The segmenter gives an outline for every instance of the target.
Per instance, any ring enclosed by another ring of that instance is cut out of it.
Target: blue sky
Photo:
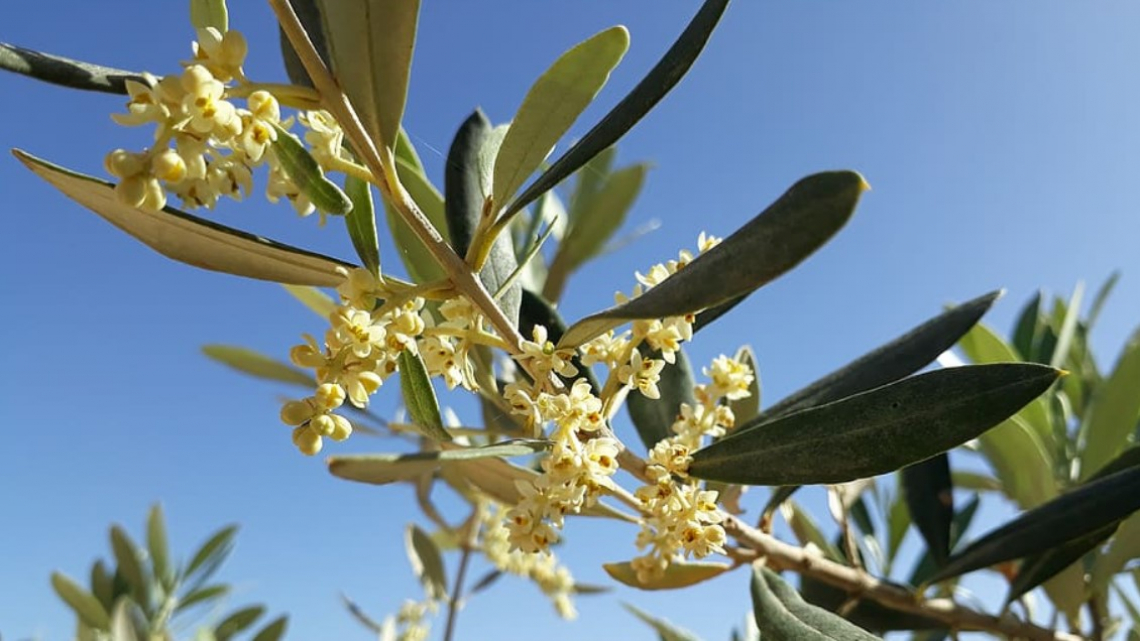
[[[1095,286],[1117,268],[1124,273],[1093,340],[1106,368],[1136,323],[1140,292],[1140,226],[1132,188],[1140,171],[1139,5],[1041,2],[876,3],[736,2],[688,78],[620,145],[619,164],[649,159],[655,165],[627,228],[658,219],[656,233],[585,268],[569,285],[563,313],[571,319],[609,304],[614,290],[630,290],[633,273],[693,245],[700,230],[727,236],[804,174],[831,168],[857,168],[873,185],[848,229],[800,269],[762,290],[692,346],[696,364],[749,342],[757,352],[768,401],[778,398],[956,302],[1002,286],[1010,292],[987,319],[1004,334],[1023,301],[1038,287],[1066,295],[1082,279]],[[343,590],[376,616],[395,610],[404,596],[419,594],[402,551],[402,527],[415,510],[408,489],[356,486],[329,477],[321,461],[298,456],[277,416],[282,389],[233,374],[199,356],[200,344],[238,343],[283,357],[302,332],[320,332],[322,322],[274,285],[213,274],[168,262],[67,200],[8,158],[0,160],[8,245],[0,260],[6,344],[0,381],[7,435],[0,457],[0,631],[8,638],[67,639],[73,624],[47,584],[52,569],[83,578],[93,557],[107,554],[106,527],[116,521],[138,534],[150,503],[164,502],[175,549],[187,553],[215,527],[241,521],[239,544],[223,575],[239,586],[234,605],[258,600],[293,615],[291,639],[367,638],[337,601]],[[553,2],[425,3],[405,123],[437,184],[452,133],[477,104],[497,123],[509,120],[530,83],[562,50],[614,23],[629,26],[633,47],[571,137],[581,134],[648,70],[697,8],[697,1]],[[739,572],[685,593],[641,593],[619,588],[615,598],[579,598],[582,620],[563,625],[537,590],[519,581],[502,581],[462,612],[459,638],[580,638],[650,638],[648,630],[617,606],[619,598],[668,617],[710,639],[724,639],[749,608],[746,572]],[[193,39],[184,3],[41,1],[8,8],[0,40],[128,69],[173,73]],[[150,132],[120,128],[107,117],[124,103],[120,97],[72,92],[4,74],[0,80],[0,142],[98,176],[108,149],[145,147]],[[257,197],[239,205],[228,202],[209,215],[224,223],[346,258],[353,252],[338,224],[323,229]],[[582,582],[606,583],[598,563],[632,556],[632,528],[581,521],[572,523],[564,555]],[[250,76],[282,80],[271,13],[264,2],[232,3],[231,23],[251,41]],[[385,450],[387,442],[358,438],[332,452]],[[400,271],[390,243],[383,247],[386,269]],[[386,388],[381,411],[393,408],[395,388]]]

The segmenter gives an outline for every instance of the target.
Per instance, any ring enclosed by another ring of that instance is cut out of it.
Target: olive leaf
[[[630,562],[611,563],[603,564],[603,568],[610,577],[627,586],[643,590],[663,590],[685,588],[712,579],[732,569],[729,564],[713,562],[701,562],[673,561],[662,575],[653,577],[646,582],[640,581]]]
[[[789,585],[768,568],[754,566],[751,588],[755,620],[764,641],[828,641],[841,639],[845,641],[870,641],[878,638],[835,614],[807,602]]]
[[[13,150],[13,154],[32,171],[71,198],[156,251],[174,260],[204,269],[275,282],[326,287],[337,287],[345,279],[337,270],[354,267],[352,264],[280,243],[193,216],[169,207],[157,212],[150,212],[123,204],[117,200],[111,183],[65,169],[19,150]]]
[[[230,525],[217,531],[195,552],[182,575],[184,580],[200,584],[209,578],[224,561],[233,548],[238,526]]]
[[[901,469],[901,487],[912,521],[925,541],[928,549],[938,566],[944,565],[950,554],[950,537],[951,525],[954,515],[953,489],[949,459],[946,452],[936,456]]]
[[[519,108],[494,162],[493,201],[496,211],[506,205],[507,201],[546,157],[605,84],[611,72],[621,60],[629,46],[629,34],[625,27],[615,26],[597,34],[566,51],[542,74],[530,89]]]
[[[1140,467],[1132,467],[1085,484],[1034,509],[1024,513],[1016,519],[990,532],[951,557],[948,563],[930,579],[931,583],[948,579],[980,568],[1046,551],[1062,544],[1084,537],[1126,517],[1140,508]]]
[[[415,479],[442,466],[486,458],[498,458],[529,455],[542,450],[547,446],[547,442],[518,440],[483,447],[403,454],[380,454],[333,456],[328,459],[329,471],[335,476],[348,480],[378,485]]]
[[[1081,431],[1085,445],[1080,455],[1082,476],[1088,479],[1113,457],[1123,450],[1140,420],[1140,362],[1140,329],[1136,330],[1128,340],[1111,374],[1105,379],[1088,409]]]
[[[153,574],[163,587],[168,589],[174,582],[174,568],[171,563],[164,516],[161,504],[155,503],[148,514],[147,525],[147,547],[150,557]]]
[[[56,593],[76,614],[80,621],[96,629],[107,629],[110,623],[110,616],[101,603],[93,595],[62,573],[53,572],[51,576],[51,584]]]
[[[265,626],[250,640],[253,641],[277,641],[284,637],[287,628],[288,618],[286,615],[282,615]]]
[[[449,441],[453,439],[444,427],[439,404],[427,370],[421,356],[411,349],[403,349],[398,358],[401,390],[405,405],[416,427],[426,436],[436,441]]]
[[[441,600],[447,597],[447,584],[446,571],[440,550],[430,535],[414,524],[408,524],[405,533],[405,547],[413,572],[419,579],[425,591],[425,595],[432,600]]]
[[[320,0],[319,6],[335,78],[348,97],[366,131],[378,147],[395,148],[406,100],[418,20],[420,0]]]
[[[965,335],[990,308],[1003,292],[995,291],[956,306],[930,319],[901,336],[885,344],[784,398],[763,412],[764,419],[779,417],[806,408],[820,405],[895,381],[910,375],[928,365]]]
[[[345,180],[345,193],[352,205],[345,218],[346,227],[351,241],[364,266],[375,275],[379,276],[381,269],[378,235],[370,183],[349,174]]]
[[[946,369],[923,374],[768,422],[752,430],[747,427],[694,453],[689,473],[696,478],[744,484],[773,485],[840,483],[882,474],[925,459],[968,441],[1004,420],[1047,389],[1059,375],[1058,370],[1035,364],[997,364]]]
[[[237,610],[217,624],[213,633],[216,641],[226,641],[252,626],[265,613],[266,609],[264,605],[253,605]]]
[[[675,625],[666,620],[651,615],[627,603],[622,603],[623,607],[632,614],[653,628],[657,633],[662,641],[700,641],[700,638],[694,634]]]
[[[666,364],[660,373],[659,385],[660,399],[650,399],[635,389],[626,399],[627,409],[640,438],[647,449],[652,449],[659,441],[673,436],[672,426],[679,416],[681,405],[686,404],[694,408],[698,405],[694,392],[695,383],[692,368],[683,350],[676,350],[674,364]],[[660,354],[647,349],[642,353],[646,357],[660,358]]]
[[[54,55],[6,43],[0,42],[0,69],[18,73],[42,81],[70,88],[116,94],[126,94],[126,80],[147,84],[146,80],[140,73],[113,68]]]
[[[508,130],[504,126],[493,128],[481,111],[477,110],[462,123],[449,149],[445,174],[445,212],[451,245],[460,256],[465,256],[482,217],[489,214],[484,208],[492,188],[494,164]],[[515,271],[518,265],[510,237],[504,234],[496,238],[487,260],[480,272],[480,278],[489,292],[497,292],[508,280]],[[520,285],[511,285],[499,298],[499,304],[511,322],[517,326],[521,292]]]
[[[728,4],[728,0],[706,0],[687,27],[660,60],[634,88],[592,128],[521,193],[503,213],[504,217],[512,216],[576,171],[601,152],[610,147],[648,113],[682,78],[699,55]]]
[[[326,178],[315,158],[297,137],[276,123],[272,123],[277,135],[270,146],[272,150],[288,177],[319,211],[340,215],[346,214],[352,210],[354,202],[336,184]]]
[[[697,312],[754,290],[792,269],[826,243],[850,219],[861,194],[868,186],[859,174],[851,171],[835,171],[815,174],[800,180],[763,212],[715,247],[703,253],[686,266],[640,296],[610,309],[587,317],[572,325],[560,341],[559,347],[574,347],[628,320],[674,316]]]
[[[310,374],[292,366],[244,347],[215,344],[207,344],[200,349],[208,357],[242,373],[264,379],[288,383],[311,389],[316,386],[316,379]]]

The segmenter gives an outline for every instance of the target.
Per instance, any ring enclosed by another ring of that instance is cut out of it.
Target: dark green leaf
[[[980,502],[979,497],[975,493],[962,509],[956,512],[952,521],[951,534],[951,549],[955,547],[969,528],[977,512]],[[909,581],[910,585],[921,585],[938,570],[933,558],[928,552],[924,552],[915,565]]]
[[[1025,364],[1000,364],[946,369],[927,373],[764,423],[762,430],[745,428],[695,453],[689,470],[693,477],[745,484],[772,485],[839,483],[875,476],[930,457],[961,444],[996,425],[1047,389],[1056,379],[1059,372],[1045,366]]]
[[[1085,484],[1074,490],[1023,514],[1013,521],[987,534],[953,556],[950,561],[930,582],[936,582],[999,563],[1035,554],[1088,535],[1126,517],[1140,508],[1140,468],[1131,468]]]
[[[250,627],[263,615],[266,609],[264,605],[255,605],[243,608],[235,612],[224,619],[215,627],[214,634],[216,641],[226,641]]]
[[[443,425],[440,409],[429,375],[421,357],[410,349],[402,350],[398,358],[400,375],[400,385],[404,403],[413,422],[425,436],[437,441],[449,441],[453,439]]]
[[[901,469],[902,489],[913,522],[926,542],[928,549],[939,566],[944,565],[950,555],[950,536],[951,524],[954,516],[953,489],[948,455],[944,453]]]
[[[278,641],[284,636],[288,623],[288,616],[282,615],[265,626],[253,637],[251,641]]]
[[[1034,296],[1023,308],[1016,323],[1013,338],[1013,346],[1023,358],[1020,360],[1030,360],[1038,339],[1037,335],[1041,324],[1041,302],[1042,296],[1039,290]]]
[[[1116,521],[1100,529],[1037,554],[1029,556],[1021,563],[1016,576],[1011,582],[1006,601],[1007,605],[1052,578],[1069,566],[1082,559],[1085,555],[1094,550],[1115,533],[1121,522]]]
[[[429,599],[438,601],[446,598],[448,588],[444,563],[439,548],[428,534],[414,524],[409,524],[406,529],[405,536],[405,547],[413,572],[419,579]]]
[[[147,544],[149,552],[154,576],[166,589],[172,586],[174,579],[174,569],[170,563],[168,542],[164,517],[161,504],[156,503],[152,507],[148,516],[147,529]]]
[[[490,194],[491,185],[490,166],[479,162],[481,153],[490,153],[490,162],[494,162],[495,150],[484,152],[492,131],[492,126],[481,110],[477,109],[463,122],[452,141],[447,157],[445,168],[445,213],[451,245],[458,255],[465,257],[483,214],[484,204]]]
[[[222,563],[232,550],[238,527],[237,525],[230,525],[216,532],[197,550],[183,574],[184,580],[201,582],[207,579]]]
[[[698,406],[693,389],[695,384],[692,370],[688,358],[683,350],[677,350],[675,364],[666,364],[660,375],[658,386],[661,394],[659,399],[650,399],[636,390],[630,392],[626,402],[628,411],[639,436],[647,449],[652,449],[659,441],[674,436],[672,425],[679,418],[681,405],[686,404],[693,408]],[[653,353],[647,350],[643,353],[648,357]],[[660,358],[659,352],[653,357]]]
[[[345,179],[345,193],[353,205],[345,218],[346,226],[351,240],[364,266],[375,275],[379,275],[381,267],[375,213],[370,183],[350,175]]]
[[[763,412],[764,418],[772,418],[826,403],[893,382],[920,370],[957,342],[989,309],[1003,292],[995,291],[954,307],[914,328],[914,329],[790,395]]]
[[[728,4],[728,0],[706,0],[696,15],[664,56],[633,90],[600,121],[517,197],[503,215],[508,216],[522,209],[576,171],[596,155],[612,145],[628,131],[660,101],[682,78],[700,53]]]
[[[859,627],[826,610],[808,603],[789,585],[768,568],[754,566],[751,588],[755,619],[763,641],[869,641],[878,639]]]
[[[65,169],[15,149],[12,153],[32,171],[71,198],[156,251],[174,260],[204,269],[275,282],[336,288],[345,278],[336,270],[354,265],[208,221],[168,207],[156,213],[124,205],[117,200],[111,183]]]
[[[112,68],[53,55],[0,42],[0,69],[17,73],[46,82],[70,88],[126,95],[126,81],[130,80],[145,84],[146,80],[139,73]]]
[[[351,211],[353,202],[337,185],[325,177],[324,173],[317,162],[299,139],[278,124],[273,123],[276,133],[276,137],[271,146],[273,152],[290,179],[318,210],[332,214],[343,215]]]
[[[110,538],[112,550],[117,564],[117,569],[130,586],[130,592],[136,603],[145,609],[148,608],[153,588],[151,577],[143,571],[142,555],[138,547],[120,526],[116,525],[110,529]]]
[[[316,386],[316,380],[312,375],[290,365],[243,347],[213,344],[201,347],[206,356],[240,372],[260,378],[288,383],[311,389]]]
[[[305,30],[314,48],[318,53],[327,68],[331,68],[331,62],[325,40],[325,32],[318,7],[314,0],[289,0],[297,16]],[[285,68],[289,79],[294,85],[312,87],[313,83],[283,30],[279,28],[279,43]]]
[[[623,607],[639,619],[647,624],[651,627],[659,634],[661,641],[700,641],[700,638],[688,631],[678,627],[668,621],[649,614],[627,603],[622,603]]]
[[[521,185],[539,166],[585,108],[592,102],[624,55],[629,45],[629,34],[625,27],[616,26],[603,31],[580,43],[564,53],[543,73],[529,90],[515,116],[494,165],[494,206],[496,210],[503,208]]]
[[[799,181],[763,212],[715,247],[703,253],[685,267],[640,296],[610,309],[590,316],[574,324],[563,337],[561,347],[576,346],[628,320],[648,318],[660,318],[698,312],[754,290],[792,269],[827,242],[850,218],[861,194],[868,186],[859,174],[851,171],[835,171],[815,174]]]
[[[52,587],[57,594],[76,614],[81,621],[92,627],[102,630],[107,630],[110,622],[108,613],[98,599],[69,578],[58,572],[53,572],[51,576]]]
[[[835,614],[843,609],[843,618],[868,631],[880,633],[901,630],[928,630],[945,628],[945,624],[939,620],[907,612],[901,612],[869,599],[859,599],[839,588],[834,587],[806,575],[802,575],[800,585],[800,593],[805,601]],[[901,589],[905,589],[902,585],[892,584]]]
[[[505,442],[489,446],[407,454],[377,454],[328,457],[329,470],[333,475],[349,480],[379,485],[416,478],[437,469],[441,465],[483,458],[498,458],[528,455],[543,450],[548,444],[543,441],[518,441]]]

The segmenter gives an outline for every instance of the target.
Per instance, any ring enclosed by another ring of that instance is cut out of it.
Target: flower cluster
[[[717,508],[717,492],[700,489],[699,485],[688,480],[688,467],[691,461],[691,453],[700,447],[702,438],[723,436],[734,424],[734,415],[725,402],[750,396],[749,386],[755,378],[750,368],[738,360],[721,355],[702,371],[713,382],[695,386],[696,407],[683,402],[672,428],[674,436],[658,442],[650,452],[646,472],[650,482],[635,493],[645,515],[636,543],[639,549],[649,549],[645,554],[634,559],[632,565],[640,581],[645,582],[664,573],[674,559],[684,556],[702,558],[714,552],[724,553],[725,532],[720,524],[721,515]]]
[[[602,434],[605,423],[602,400],[594,394],[587,378],[578,378],[567,386],[560,377],[574,377],[579,371],[570,361],[573,355],[572,350],[559,350],[549,341],[546,327],[535,326],[531,341],[524,341],[518,360],[527,362],[535,377],[531,382],[514,382],[507,385],[504,394],[513,414],[520,417],[535,435],[540,435],[547,423],[553,423],[551,452],[541,461],[543,473],[534,483],[518,481],[518,488],[523,498],[507,515],[511,547],[526,552],[544,552],[559,539],[558,530],[563,527],[563,517],[593,505],[604,490],[613,488],[612,476],[617,470],[620,445],[616,439]]]
[[[316,209],[285,172],[269,148],[277,138],[277,126],[289,128],[293,119],[282,120],[278,97],[247,80],[242,68],[247,52],[247,42],[240,32],[233,30],[222,32],[212,27],[198,30],[193,59],[184,63],[182,73],[159,78],[144,73],[141,80],[126,80],[128,96],[125,114],[113,114],[112,119],[125,126],[155,125],[155,145],[138,153],[117,148],[105,157],[105,169],[118,180],[114,191],[119,202],[155,212],[166,205],[167,193],[177,196],[186,208],[208,207],[212,209],[223,195],[240,201],[253,188],[252,170],[263,164],[269,167],[267,197],[273,202],[286,196],[302,216]],[[327,114],[309,112],[302,122],[313,127],[311,144],[335,136],[339,129]],[[244,109],[230,100],[244,95]]]
[[[400,353],[407,350],[422,357],[429,375],[442,377],[450,389],[460,384],[474,390],[474,376],[467,354],[476,339],[487,336],[482,318],[465,298],[453,298],[438,306],[444,321],[439,322],[424,308],[425,300],[409,293],[407,284],[401,287],[360,268],[345,272],[346,280],[337,290],[342,303],[329,314],[330,326],[319,344],[313,336],[305,335],[305,343],[292,348],[289,356],[294,364],[314,371],[318,386],[312,397],[286,402],[281,413],[282,422],[294,427],[293,441],[304,454],[314,455],[322,449],[322,436],[342,440],[351,434],[351,426],[345,417],[332,413],[347,400],[354,407],[365,408],[387,378],[397,372]]]
[[[506,510],[500,507],[493,510],[484,508],[482,520],[486,529],[483,537],[482,548],[488,560],[500,571],[531,579],[550,598],[558,613],[563,619],[572,620],[578,616],[571,598],[574,592],[574,580],[568,568],[559,564],[553,553],[529,554],[513,548],[510,539],[510,532],[504,523]]]
[[[430,634],[430,624],[427,620],[427,613],[435,611],[435,603],[431,601],[420,602],[407,600],[401,606],[396,615],[386,617],[381,627],[380,641],[426,641]]]

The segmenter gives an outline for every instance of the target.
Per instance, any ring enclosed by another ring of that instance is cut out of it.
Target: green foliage
[[[221,641],[235,638],[242,632],[251,632],[266,610],[264,605],[248,606],[216,619],[214,623],[199,622],[208,605],[215,609],[221,606],[231,587],[225,584],[204,585],[222,564],[232,548],[237,526],[229,526],[216,532],[193,554],[189,563],[177,563],[169,554],[164,513],[157,503],[149,511],[146,528],[147,548],[138,547],[119,525],[111,526],[110,537],[113,561],[109,564],[100,558],[92,565],[90,588],[85,588],[61,572],[52,573],[51,584],[56,593],[77,617],[77,637],[115,641],[173,639],[175,630],[196,629],[196,638],[209,638]],[[288,619],[283,616],[261,627],[249,637],[255,641],[275,641],[284,635]]]

